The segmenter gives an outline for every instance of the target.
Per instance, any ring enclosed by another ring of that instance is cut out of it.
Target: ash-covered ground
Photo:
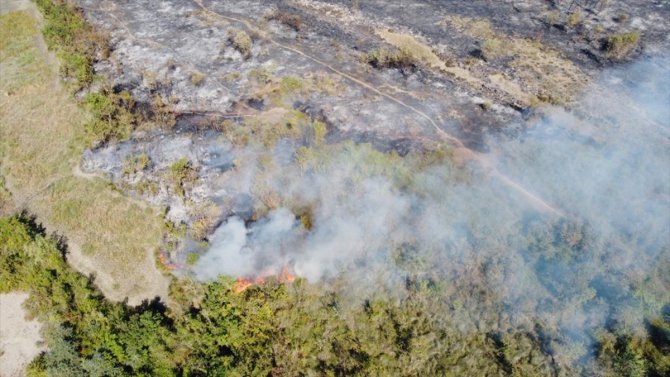
[[[393,147],[393,139],[403,146],[443,141],[438,128],[458,137],[471,147],[482,149],[482,133],[498,130],[527,113],[528,109],[546,102],[568,104],[602,67],[611,64],[603,48],[608,35],[635,30],[642,33],[642,39],[627,58],[660,50],[668,45],[666,20],[670,15],[670,5],[661,1],[608,1],[606,7],[594,0],[582,7],[559,1],[449,1],[245,1],[226,2],[194,1],[81,1],[88,19],[111,35],[113,52],[96,69],[110,78],[116,90],[130,90],[140,102],[173,114],[178,124],[187,127],[219,123],[224,119],[241,120],[233,115],[258,116],[278,107],[296,109],[327,124],[336,137],[376,141],[387,148]],[[408,53],[401,67],[375,67],[366,60],[378,49]],[[244,43],[234,40],[240,32],[248,36]]]

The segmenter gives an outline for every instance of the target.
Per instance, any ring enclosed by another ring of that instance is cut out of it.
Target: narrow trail
[[[419,109],[381,90],[373,85],[334,67],[328,63],[306,53],[295,47],[278,42],[263,31],[255,27],[250,21],[220,14],[206,7],[201,0],[193,0],[204,12],[215,18],[244,24],[247,29],[256,31],[264,40],[280,48],[290,51],[310,60],[327,69],[339,76],[352,82],[405,108],[418,115],[429,123],[440,138],[445,142],[460,150],[462,156],[468,159],[476,161],[489,170],[490,174],[498,179],[505,185],[525,198],[537,210],[559,216],[564,216],[563,212],[528,190],[514,180],[498,171],[492,161],[485,156],[469,148],[458,138],[440,128],[434,119]]]

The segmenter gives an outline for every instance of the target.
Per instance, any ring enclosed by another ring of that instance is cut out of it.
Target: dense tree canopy
[[[175,280],[172,286],[170,308],[156,300],[134,307],[107,301],[94,286],[93,279],[74,272],[66,262],[66,246],[55,237],[50,237],[26,215],[0,218],[0,291],[21,290],[31,292],[27,305],[30,312],[46,324],[45,337],[49,348],[30,365],[31,375],[66,376],[173,376],[237,375],[241,376],[358,375],[402,375],[406,376],[463,375],[474,370],[489,375],[593,375],[665,376],[670,370],[670,310],[668,306],[657,317],[649,318],[645,333],[628,334],[602,327],[593,333],[594,343],[582,359],[567,365],[553,357],[552,340],[566,341],[567,337],[536,323],[533,330],[476,329],[461,325],[452,306],[458,295],[444,296],[445,292],[425,282],[408,281],[407,292],[396,298],[381,296],[360,302],[351,301],[331,286],[310,284],[303,280],[287,285],[272,280],[236,294],[233,279],[224,277],[207,285],[186,279]]]

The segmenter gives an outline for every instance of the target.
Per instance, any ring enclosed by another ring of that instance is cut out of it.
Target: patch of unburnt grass
[[[84,124],[97,116],[79,107],[66,88],[56,83],[56,72],[50,68],[48,60],[37,44],[39,33],[36,20],[26,12],[12,12],[0,16],[0,22],[7,37],[0,44],[0,57],[3,69],[0,79],[0,91],[13,91],[11,96],[1,96],[0,104],[0,171],[12,193],[12,200],[33,212],[50,228],[66,236],[73,249],[78,245],[80,250],[87,253],[87,264],[99,268],[100,276],[96,281],[110,297],[120,300],[127,296],[134,302],[160,294],[155,288],[161,277],[154,275],[146,257],[149,249],[157,247],[160,241],[160,221],[152,209],[123,196],[111,187],[107,181],[74,173],[88,139]],[[52,27],[53,41],[66,40],[74,34]],[[104,99],[92,103],[105,115]],[[139,291],[136,285],[145,283]],[[45,22],[56,15],[48,15]],[[52,12],[58,8],[47,8]]]

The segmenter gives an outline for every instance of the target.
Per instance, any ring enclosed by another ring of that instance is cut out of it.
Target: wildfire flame
[[[163,266],[164,265],[167,269],[169,271],[173,271],[178,267],[167,259],[163,253],[160,254],[159,255],[159,260]]]
[[[253,278],[247,277],[238,277],[234,286],[232,290],[236,293],[240,293],[244,291],[248,288],[253,285],[261,285],[265,283],[267,277],[276,276],[277,280],[281,283],[292,283],[296,280],[296,275],[292,274],[289,269],[287,265],[284,266],[279,274],[269,273],[263,273],[258,276]]]

